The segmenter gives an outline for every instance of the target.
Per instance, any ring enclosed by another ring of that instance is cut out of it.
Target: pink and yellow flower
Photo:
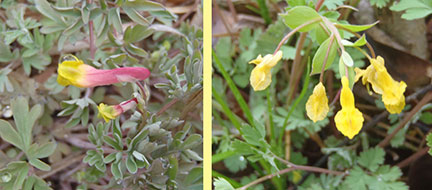
[[[98,115],[99,118],[102,118],[107,122],[114,119],[123,113],[135,107],[137,104],[138,103],[137,98],[133,98],[133,99],[126,101],[123,102],[117,105],[110,105],[110,106],[103,103],[101,103],[98,107],[99,112]]]
[[[61,85],[66,86],[71,85],[79,87],[92,87],[99,86],[108,85],[121,82],[132,82],[140,80],[144,80],[150,76],[150,72],[148,69],[141,67],[127,67],[111,69],[109,70],[97,69],[89,65],[84,64],[84,62],[72,55],[70,56],[74,59],[64,61],[58,65],[58,73],[57,82]]]

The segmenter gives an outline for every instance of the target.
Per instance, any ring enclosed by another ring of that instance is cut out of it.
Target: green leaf
[[[110,154],[103,159],[103,162],[106,163],[111,163],[116,157],[116,153],[112,153]]]
[[[344,187],[345,185],[345,189],[357,190],[368,190],[367,188],[368,176],[360,167],[356,166],[351,170],[350,169],[349,174],[345,179],[343,183]],[[343,189],[344,189],[344,188],[340,188]]]
[[[305,6],[297,6],[295,7],[290,9],[286,14],[282,14],[280,15],[284,20],[285,24],[291,28],[292,29],[294,29],[303,24],[310,21],[317,20],[317,22],[308,25],[299,30],[299,32],[306,32],[311,30],[314,28],[319,26],[318,22],[321,18],[321,16],[312,8]]]
[[[429,133],[426,138],[427,142],[427,146],[431,147],[430,148],[428,152],[431,156],[432,154],[432,133]]]
[[[235,190],[233,186],[227,181],[224,179],[219,177],[215,179],[213,184],[215,188],[215,190]]]
[[[353,43],[349,41],[345,40],[342,40],[342,44],[345,46],[354,47],[359,47],[364,45],[368,42],[367,41],[365,37],[365,34],[363,34],[360,38]]]
[[[177,175],[178,169],[178,161],[176,157],[172,155],[169,159],[169,163],[170,163],[168,168],[166,172],[166,173],[168,176],[170,180],[175,180]]]
[[[385,153],[383,149],[378,147],[375,147],[362,152],[359,157],[358,163],[362,166],[368,169],[373,172],[377,170],[379,165],[383,164],[384,163],[384,159]]]
[[[30,164],[39,169],[43,171],[50,171],[51,169],[51,167],[47,164],[38,159],[34,158],[35,159],[30,159],[29,162]]]
[[[196,154],[196,152],[189,149],[184,150],[183,152],[188,158],[198,161],[202,161],[203,159],[200,155],[199,156],[197,152]]]
[[[215,64],[217,69],[218,68],[221,72],[233,94],[240,107],[251,125],[253,126],[254,124],[254,120],[251,112],[248,106],[243,97],[240,93],[238,89],[222,64],[219,60],[215,53],[213,52],[212,54],[214,59],[212,60],[217,64]]]
[[[244,156],[240,155],[235,155],[230,157],[229,157],[223,160],[224,163],[226,167],[232,173],[236,173],[240,171],[245,169],[247,165],[247,161]]]
[[[250,127],[252,126],[247,125],[243,125],[241,129],[242,135],[244,139],[245,139],[247,143],[257,146],[261,146],[262,145],[261,143],[264,139],[265,136],[261,133],[255,128]]]
[[[225,70],[231,70],[233,66],[232,63],[233,46],[232,41],[230,37],[221,37],[223,38],[219,38],[218,41],[215,46],[215,50],[214,50],[216,55],[219,59]]]
[[[324,1],[323,5],[327,7],[327,9],[331,10],[335,10],[338,7],[342,5],[343,5],[345,0],[327,0],[325,1]]]
[[[128,27],[126,30],[123,39],[126,43],[134,43],[142,40],[148,37],[153,34],[154,30],[148,27],[149,26],[138,25],[134,25],[136,26]]]
[[[126,163],[126,167],[129,172],[133,174],[135,174],[137,171],[137,165],[132,155],[128,155],[128,157]]]
[[[329,38],[323,42],[318,49],[313,58],[312,63],[312,70],[311,75],[320,73],[322,69],[323,65],[327,52],[328,48],[329,49],[328,55],[326,63],[325,70],[329,68],[332,64],[337,54],[337,50],[338,46],[337,47],[336,39],[334,39],[331,45],[331,47],[330,44],[330,38]],[[330,49],[329,48],[329,47],[330,45]]]
[[[385,165],[380,167],[379,167],[376,173],[382,180],[387,181],[396,181],[402,174],[402,173],[399,167],[391,167],[387,165]]]
[[[140,161],[144,162],[144,165],[149,166],[150,164],[144,155],[137,151],[133,151],[132,154],[138,161]]]
[[[23,186],[24,181],[28,175],[29,167],[26,162],[19,161],[15,161],[8,164],[7,169],[16,176],[15,182],[13,183],[13,187],[18,189]]]
[[[432,123],[432,113],[430,112],[423,112],[421,116],[420,117],[420,121],[428,125],[431,125]]]
[[[10,124],[10,123],[4,120],[0,119],[0,135],[2,139],[10,143],[16,147],[22,150],[24,150],[24,145],[19,134],[17,132]]]
[[[10,49],[9,45],[5,44],[1,39],[0,41],[0,62],[8,62],[13,60],[14,59],[14,55],[13,54],[10,50]]]
[[[287,0],[288,5],[292,7],[296,6],[300,6],[304,5],[302,6],[306,5],[306,0]]]
[[[0,93],[6,92],[5,91],[5,90],[9,92],[13,92],[14,88],[8,77],[8,75],[12,70],[9,68],[4,68],[0,70]]]
[[[127,44],[126,47],[127,51],[133,54],[134,55],[142,57],[148,57],[148,53],[145,50],[138,47],[130,43],[131,44]]]
[[[379,8],[382,8],[386,6],[389,1],[390,0],[369,0],[370,4]]]
[[[105,143],[106,143],[117,150],[123,150],[123,147],[122,147],[112,138],[108,136],[104,136],[103,138]]]
[[[353,59],[351,57],[346,51],[342,51],[342,53],[340,59],[346,66],[351,67],[354,65]]]
[[[67,28],[63,31],[63,35],[68,36],[70,36],[74,34],[79,30],[81,29],[81,28],[84,24],[83,20],[81,18],[77,18],[74,23]]]
[[[33,176],[29,176],[25,182],[23,188],[23,190],[33,190],[33,186],[36,181],[36,178]]]
[[[353,32],[358,32],[366,30],[376,25],[379,21],[375,21],[377,22],[367,25],[358,25],[344,24],[336,23],[335,26],[347,29]]]
[[[38,147],[38,150],[34,156],[34,157],[39,158],[44,158],[49,156],[55,151],[57,144],[53,142],[48,142]]]
[[[180,146],[182,149],[187,149],[194,148],[200,144],[201,144],[202,140],[202,136],[198,134],[194,134],[190,135]]]
[[[116,180],[121,179],[123,178],[123,174],[121,170],[121,162],[116,162],[118,163],[113,163],[111,166],[111,172]]]
[[[52,5],[50,6],[58,13],[64,16],[74,17],[78,17],[81,16],[81,13],[79,8],[75,7],[60,7]]]
[[[138,1],[125,1],[123,5],[125,7],[131,7],[136,9],[140,11],[162,11],[167,9],[163,7],[164,6],[156,2],[145,0],[140,0]]]
[[[61,16],[61,15],[56,12],[46,0],[34,0],[36,9],[42,14],[47,17],[56,22],[62,25],[66,25]]]
[[[114,27],[118,33],[123,33],[122,22],[120,16],[120,8],[111,8],[108,13],[108,21],[109,25],[115,26]]]
[[[127,14],[130,19],[137,23],[142,25],[147,26],[150,24],[151,24],[148,20],[139,13],[136,9],[128,7],[123,7],[124,12]]]
[[[264,54],[262,55],[273,53],[273,52],[276,48],[278,44],[282,39],[286,33],[289,30],[284,23],[282,17],[272,24],[268,26],[266,31],[259,35],[256,41],[256,47],[258,47],[254,49],[254,53],[257,54]],[[255,30],[255,34],[257,31],[259,30]],[[219,54],[218,57],[220,57]]]
[[[140,143],[143,139],[144,141],[145,136],[146,138],[149,132],[149,130],[143,130],[139,132],[132,140],[129,147],[130,149],[134,149],[138,143]]]
[[[252,146],[242,141],[238,140],[234,140],[231,145],[234,151],[239,154],[242,155],[247,155],[254,154],[255,152]]]
[[[402,15],[401,17],[407,20],[411,20],[425,17],[432,13],[432,3],[428,3],[428,1],[414,0],[402,0],[397,3],[396,1],[390,8],[390,10],[395,11],[405,11]]]

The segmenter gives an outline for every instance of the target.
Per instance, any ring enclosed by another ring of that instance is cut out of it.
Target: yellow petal
[[[282,57],[282,51],[279,50],[275,55],[270,55],[270,56],[268,55],[266,56],[269,56],[269,60],[268,61],[264,60],[266,61],[263,61],[263,63],[266,67],[270,67],[271,68],[275,66],[280,60]]]
[[[307,116],[314,122],[316,122],[324,119],[327,115],[329,110],[328,101],[325,90],[325,88],[321,82],[315,86],[315,87],[312,94],[309,98],[306,104],[306,106]]]
[[[255,59],[249,62],[249,64],[256,64],[257,65],[261,63],[263,59],[261,55],[257,55],[259,56]]]
[[[58,77],[57,79],[58,83],[65,86],[69,85],[73,85],[78,87],[82,87],[81,83],[84,77],[86,72],[85,70],[84,63],[80,60],[67,60],[65,61],[64,61],[58,65]]]
[[[118,110],[116,110],[114,106],[109,106],[105,104],[101,103],[98,107],[99,113],[98,112],[98,117],[100,118],[102,117],[106,122],[110,122],[109,121],[116,118],[120,114]]]
[[[338,111],[335,117],[335,123],[338,130],[345,136],[346,136],[350,139],[351,139],[360,132],[361,129],[363,124],[364,119],[362,113],[356,108],[343,108],[339,111]]]
[[[403,94],[406,88],[406,86],[405,82],[401,81],[400,83],[395,83],[393,87],[384,93],[382,97],[383,102],[386,108],[389,113],[394,114],[399,114],[403,109],[405,105],[405,97]]]
[[[340,101],[342,109],[338,111],[335,117],[335,123],[338,130],[344,135],[351,139],[357,134],[359,133],[362,127],[364,119],[362,114],[355,106],[355,102],[353,94],[349,86],[349,81],[345,75],[342,79],[342,88],[341,92]]]
[[[263,59],[260,54],[256,59],[248,63],[252,63],[256,64],[256,66],[252,71],[250,78],[250,81],[251,85],[255,91],[258,91],[266,89],[270,84],[271,82],[271,68],[275,66],[282,57],[282,52],[278,51],[275,55],[271,54],[266,55]]]
[[[370,59],[371,65],[365,70],[356,69],[357,75],[363,77],[363,83],[369,88],[369,83],[372,87],[373,91],[377,93],[382,95],[382,99],[385,106],[388,111],[393,114],[396,113],[400,113],[403,109],[405,105],[405,100],[404,93],[406,88],[406,84],[403,81],[399,82],[395,81],[387,71],[385,67],[384,59],[379,56],[375,59]]]
[[[250,79],[251,86],[253,87],[254,91],[260,91],[265,89],[270,85],[272,80],[271,78],[271,74],[270,69],[261,66],[257,66],[252,70],[251,74]]]
[[[342,88],[340,97],[340,101],[342,108],[345,107],[354,107],[354,97],[352,92],[349,86],[349,82],[347,77],[345,76],[343,76],[342,79]]]

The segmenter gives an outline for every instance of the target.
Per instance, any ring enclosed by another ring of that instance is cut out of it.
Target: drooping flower
[[[402,81],[400,82],[395,81],[390,75],[384,65],[384,59],[379,56],[375,59],[370,59],[371,64],[364,70],[356,68],[356,75],[355,80],[357,81],[362,76],[362,83],[367,86],[368,91],[371,88],[368,86],[372,86],[373,91],[377,93],[382,95],[382,99],[385,106],[388,111],[393,114],[400,113],[403,109],[405,105],[405,96],[403,95],[407,86],[405,82]]]
[[[354,96],[349,86],[348,78],[345,75],[342,79],[342,88],[340,98],[340,102],[342,109],[338,111],[334,119],[337,129],[344,135],[351,139],[360,132],[363,124],[364,119],[362,113],[355,107],[355,103]]]
[[[326,117],[329,110],[328,101],[326,94],[325,88],[321,82],[314,87],[313,93],[309,98],[306,104],[306,106],[307,116],[314,122],[316,122],[322,120]]]
[[[74,56],[70,55],[72,59],[63,61],[58,65],[58,73],[57,82],[61,85],[66,86],[71,85],[79,87],[92,87],[112,84],[122,82],[131,82],[139,80],[143,80],[149,77],[150,73],[148,69],[141,67],[127,67],[111,69],[109,70],[97,69],[89,65],[83,64],[85,63]]]
[[[99,118],[102,118],[107,122],[114,119],[124,112],[133,108],[137,105],[138,102],[136,97],[132,99],[127,101],[125,101],[117,105],[110,105],[110,106],[103,103],[100,103],[100,105],[98,107],[99,112],[98,115]]]
[[[265,89],[270,85],[272,76],[271,75],[271,68],[275,66],[282,57],[282,51],[279,51],[275,54],[267,54],[267,55],[263,57],[260,55],[254,60],[250,61],[249,64],[254,63],[252,64],[256,64],[256,67],[252,70],[250,78],[250,82],[255,92],[256,91],[260,91]]]

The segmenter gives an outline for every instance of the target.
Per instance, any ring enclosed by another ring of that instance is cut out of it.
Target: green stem
[[[236,152],[234,151],[224,151],[226,152],[217,153],[219,154],[214,154],[212,157],[212,164],[216,163],[225,159],[232,156],[236,155]]]
[[[321,18],[317,18],[317,19],[312,20],[304,23],[300,25],[291,31],[285,36],[284,37],[279,43],[277,47],[274,52],[275,55],[280,49],[285,42],[286,41],[294,34],[301,29],[311,24],[318,22],[322,20]]]
[[[270,144],[274,144],[274,141],[276,137],[275,136],[274,124],[272,110],[272,104],[270,92],[270,88],[268,88],[267,91],[267,109],[269,117],[270,129],[270,139],[272,143]]]
[[[260,14],[261,16],[264,20],[266,24],[270,24],[272,20],[271,20],[268,8],[267,9],[266,1],[264,0],[257,0],[258,4],[260,8]]]
[[[307,66],[307,70],[305,80],[303,85],[302,90],[299,96],[295,101],[291,107],[290,111],[289,112],[286,116],[284,120],[284,122],[282,126],[283,130],[286,127],[288,120],[293,112],[296,106],[298,105],[305,95],[307,91],[307,88],[309,84],[310,79],[310,75],[308,74],[310,71],[310,65],[308,62]],[[283,136],[284,135],[279,136],[279,144],[282,144],[282,140]]]
[[[228,73],[225,69],[220,61],[216,55],[214,51],[212,52],[214,60],[216,66],[226,81],[235,98],[246,117],[250,125],[255,127],[255,124],[254,119],[248,105],[247,104],[240,92]]]
[[[236,129],[240,132],[241,132],[241,125],[239,121],[237,119],[234,114],[229,107],[226,102],[217,91],[213,86],[212,90],[213,96],[216,101],[220,104],[224,113],[229,119]]]

